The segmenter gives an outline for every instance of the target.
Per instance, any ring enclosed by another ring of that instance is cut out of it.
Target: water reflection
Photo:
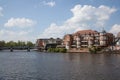
[[[119,80],[120,78],[119,73],[120,75],[120,55],[118,54],[88,54],[82,53],[84,54],[74,53],[65,53],[67,54],[61,53],[48,53],[34,52],[29,52],[23,51],[15,52],[11,53],[7,51],[2,51],[4,52],[0,52],[0,80]]]

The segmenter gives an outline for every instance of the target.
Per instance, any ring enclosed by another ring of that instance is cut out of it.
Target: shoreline
[[[120,50],[116,50],[112,51],[99,51],[95,53],[85,52],[66,52],[69,53],[81,53],[90,54],[88,53],[93,54],[120,54]]]
[[[88,51],[81,52],[75,51],[68,51],[65,53],[77,53],[82,54],[80,53],[89,54],[120,54],[120,50],[114,50],[112,51],[97,51],[96,53],[92,53]],[[62,53],[60,52],[52,52],[44,51],[34,50],[38,52],[53,53]]]

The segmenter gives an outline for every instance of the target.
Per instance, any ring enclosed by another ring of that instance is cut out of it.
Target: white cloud
[[[20,28],[30,27],[34,26],[36,22],[30,19],[24,18],[11,18],[7,21],[8,22],[3,25],[6,27],[22,27]]]
[[[55,1],[51,1],[49,2],[43,1],[43,4],[48,6],[53,7],[56,5]]]
[[[3,9],[4,8],[0,7],[0,16],[3,16],[3,12],[2,14]]]
[[[98,7],[96,7],[89,5],[83,5],[85,6],[80,5],[76,5],[75,7],[71,9],[71,11],[73,14],[73,16],[65,21],[61,26],[59,26],[55,23],[52,23],[47,29],[46,28],[42,34],[40,34],[41,39],[43,37],[61,37],[65,34],[68,33],[72,33],[79,30],[88,29],[98,29],[102,27],[104,27],[105,24],[107,20],[109,20],[111,14],[115,12],[116,10],[117,9],[106,6],[102,5]]]
[[[120,25],[116,24],[114,25],[113,25],[109,32],[110,32],[116,35],[118,34],[119,31],[120,33]]]
[[[11,40],[16,41],[20,40],[25,41],[31,41],[29,40],[33,41],[35,40],[32,40],[36,38],[30,36],[30,34],[33,32],[29,31],[12,31],[3,29],[1,30],[0,31],[0,40],[11,41]]]

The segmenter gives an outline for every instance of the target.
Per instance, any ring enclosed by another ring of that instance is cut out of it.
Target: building
[[[120,46],[120,31],[117,35],[118,40],[117,45]]]
[[[116,48],[118,50],[120,50],[120,31],[117,35],[117,37]]]
[[[57,39],[51,38],[47,39],[37,39],[36,44],[37,49],[41,50],[46,49],[49,47],[56,47],[57,45],[61,45],[62,41],[62,39],[58,38]]]
[[[82,30],[75,33],[71,34],[66,34],[63,39],[63,45],[65,45],[66,49],[75,48],[87,48],[92,46],[105,47],[112,45],[112,44],[114,40],[114,35],[112,33],[108,33],[104,30],[101,31],[103,32],[100,32],[92,30]]]

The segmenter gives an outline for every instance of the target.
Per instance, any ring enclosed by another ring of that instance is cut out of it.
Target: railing
[[[10,52],[13,52],[15,50],[27,50],[29,53],[31,49],[35,49],[35,47],[32,47],[24,46],[22,47],[0,47],[0,50],[10,50]]]

